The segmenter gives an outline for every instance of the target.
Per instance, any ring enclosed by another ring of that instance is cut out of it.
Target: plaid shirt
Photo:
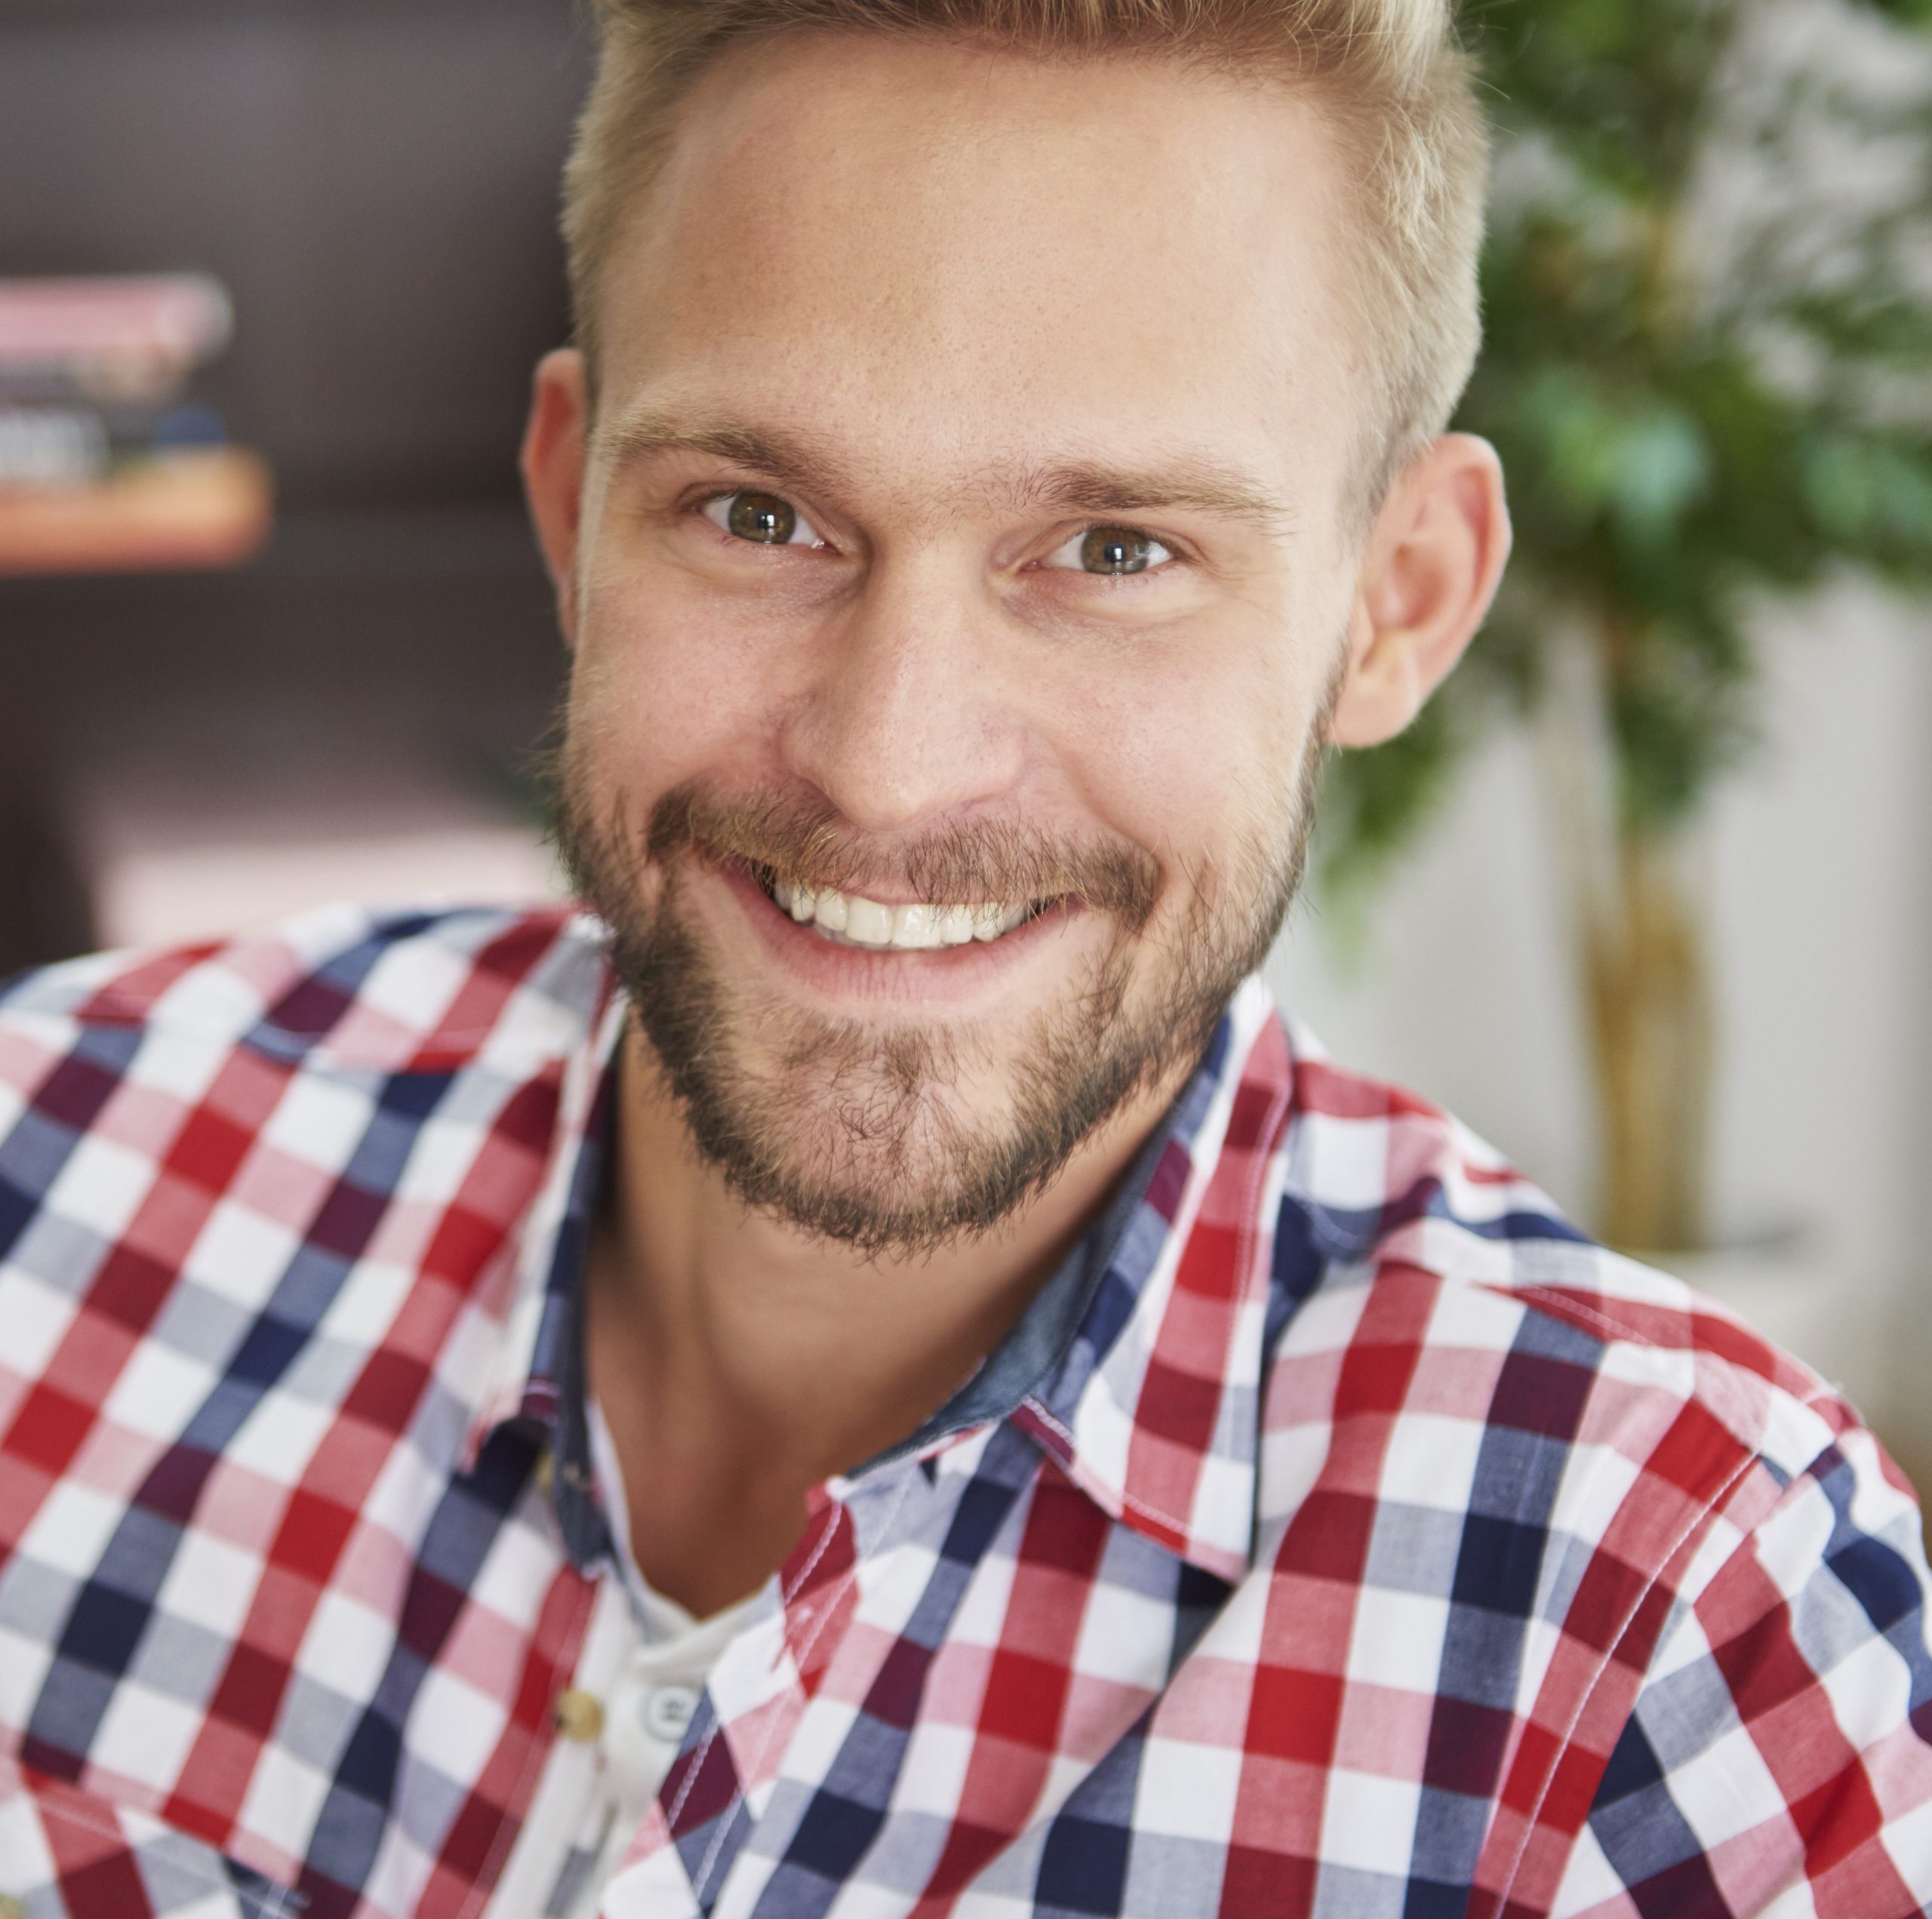
[[[1932,1673],[1915,1506],[1875,1441],[1818,1380],[1672,1284],[1586,1243],[1487,1149],[1422,1103],[1334,1069],[1249,986],[1236,997],[1050,1361],[1004,1410],[938,1429],[822,1490],[803,1538],[718,1662],[674,1769],[605,1887],[606,1915],[1235,1915],[1823,1914],[1898,1919],[1932,1896]],[[0,1887],[29,1917],[530,1919],[566,1905],[611,1804],[591,1703],[632,1625],[583,1460],[575,1299],[620,1007],[592,921],[481,912],[373,920],[337,912],[223,948],[78,961],[0,994]]]

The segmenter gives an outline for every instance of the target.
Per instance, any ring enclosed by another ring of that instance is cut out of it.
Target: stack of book
[[[232,306],[223,288],[205,276],[182,275],[78,279],[0,279],[0,574],[48,573],[235,565],[257,551],[271,529],[271,492],[266,468],[257,456],[228,444],[220,418],[192,398],[192,375],[226,346],[232,332]]]

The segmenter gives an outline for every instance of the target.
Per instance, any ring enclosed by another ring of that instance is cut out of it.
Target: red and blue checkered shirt
[[[1487,1149],[1417,1099],[1341,1072],[1244,987],[1092,1258],[1057,1281],[1050,1339],[1034,1313],[981,1376],[1011,1385],[821,1492],[804,1536],[718,1659],[657,1804],[615,1843],[596,1703],[635,1626],[586,1473],[576,1299],[623,1008],[592,921],[478,911],[377,919],[335,912],[226,946],[68,964],[0,993],[0,1891],[32,1918],[528,1918],[569,1910],[598,1857],[608,1919],[1191,1915],[1799,1915],[1901,1919],[1932,1897],[1932,1674],[1918,1515],[1908,1487],[1847,1407],[1814,1377],[1675,1284],[1587,1243]]]

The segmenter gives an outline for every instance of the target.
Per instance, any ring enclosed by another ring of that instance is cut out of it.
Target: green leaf
[[[1654,404],[1631,416],[1614,433],[1611,456],[1614,480],[1611,506],[1627,531],[1641,543],[1651,544],[1673,532],[1687,508],[1706,496],[1711,478],[1711,459],[1697,422],[1687,411],[1667,404]]]
[[[1932,446],[1913,449],[1879,440],[1841,432],[1820,437],[1807,444],[1802,464],[1802,481],[1807,503],[1823,539],[1846,554],[1878,566],[1932,570]]]
[[[1492,83],[1509,193],[1498,204],[1481,264],[1488,345],[1457,420],[1497,444],[1508,477],[1518,544],[1493,622],[1412,732],[1389,747],[1339,760],[1329,780],[1317,859],[1330,887],[1358,885],[1386,869],[1441,802],[1457,761],[1501,714],[1535,705],[1554,624],[1604,632],[1607,723],[1624,823],[1646,831],[1687,820],[1752,743],[1761,666],[1746,610],[1765,594],[1803,592],[1848,564],[1903,583],[1932,583],[1932,292],[1915,267],[1932,216],[1932,109],[1811,69],[1774,72],[1740,131],[1730,45],[1761,0],[1471,0],[1463,29]],[[1702,286],[1703,260],[1683,258],[1707,144],[1724,127],[1767,169],[1761,232],[1738,235],[1740,269],[1726,284]],[[1804,161],[1813,115],[1851,174],[1869,156],[1897,203],[1817,217]],[[1862,39],[1897,34],[1899,72],[1924,60],[1932,0],[1841,0]]]

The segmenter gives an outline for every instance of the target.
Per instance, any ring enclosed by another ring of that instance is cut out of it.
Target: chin
[[[771,1009],[724,1023],[723,1037],[701,1060],[678,1051],[675,1035],[659,1050],[700,1151],[747,1202],[811,1233],[876,1252],[918,1253],[1000,1223],[1044,1182],[1038,1127],[1015,1103],[1012,1088],[1026,1078],[1024,1032],[989,1033],[983,1025],[907,1019],[884,1026]]]

